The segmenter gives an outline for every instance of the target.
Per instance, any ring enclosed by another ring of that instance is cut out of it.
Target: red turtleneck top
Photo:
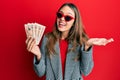
[[[65,68],[66,57],[68,48],[68,41],[64,40],[60,40],[60,51],[61,57],[62,69],[63,76],[64,76]]]

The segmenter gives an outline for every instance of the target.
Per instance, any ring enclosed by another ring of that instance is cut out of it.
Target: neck
[[[61,40],[62,38],[64,40],[66,38],[67,38],[69,32],[65,31],[66,32],[62,32],[61,36]]]

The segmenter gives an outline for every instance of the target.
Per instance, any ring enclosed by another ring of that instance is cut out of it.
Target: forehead
[[[75,14],[73,10],[68,6],[65,6],[61,8],[60,11],[61,12],[63,12],[65,14],[69,14],[74,16]]]

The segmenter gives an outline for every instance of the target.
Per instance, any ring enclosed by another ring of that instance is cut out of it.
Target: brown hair
[[[61,11],[59,10],[65,6],[68,6],[69,7],[74,11],[75,15],[75,20],[72,27],[71,28],[67,37],[66,40],[74,46],[69,50],[72,51],[70,50],[74,51],[78,45],[82,45],[84,43],[88,40],[88,37],[83,27],[82,20],[79,12],[77,8],[74,4],[70,3],[66,3],[64,4],[60,7],[58,11]],[[57,41],[59,41],[61,33],[58,29],[57,26],[57,21],[56,19],[54,26],[54,30],[46,35],[48,37],[48,41],[46,46],[47,48],[47,52],[50,54],[48,55],[52,54],[55,54],[54,45],[55,45]]]

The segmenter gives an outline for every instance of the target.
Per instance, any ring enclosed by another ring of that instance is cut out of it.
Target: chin
[[[64,32],[69,30],[65,27],[58,26],[58,30],[61,32]]]
[[[64,32],[66,30],[64,29],[58,28],[58,29],[60,32]]]

